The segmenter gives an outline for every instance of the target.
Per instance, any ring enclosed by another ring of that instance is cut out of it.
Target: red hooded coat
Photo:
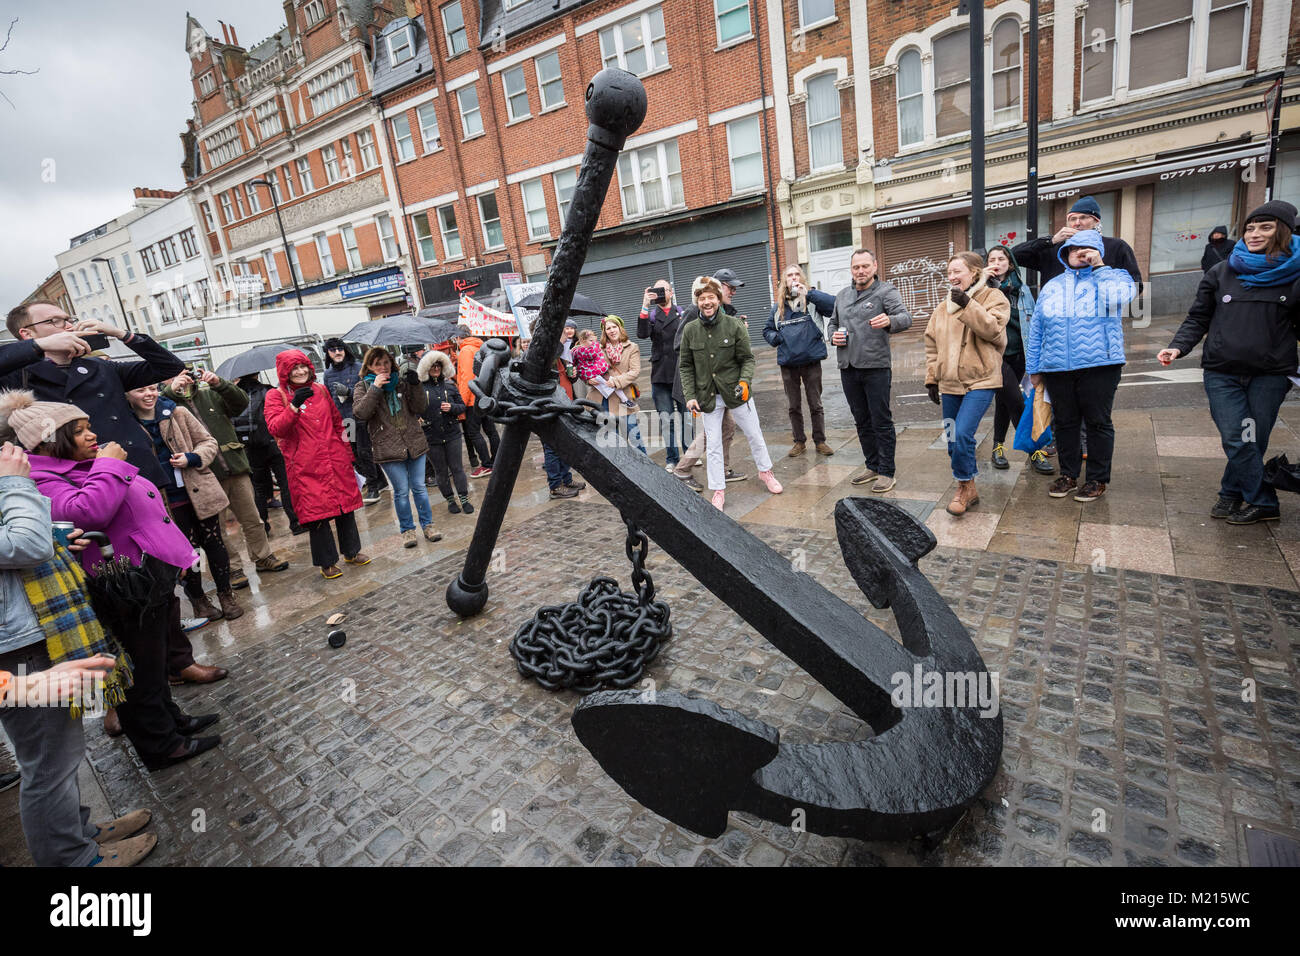
[[[310,383],[313,395],[296,412],[290,401],[295,390],[289,383],[289,371],[297,364],[312,365],[307,356],[299,350],[288,350],[276,356],[276,370],[280,387],[267,392],[264,409],[267,426],[277,440],[284,457],[294,507],[300,521],[307,522],[331,518],[361,509],[363,504],[354,470],[351,448],[343,436],[343,420],[337,406],[324,386],[316,382],[314,369]]]

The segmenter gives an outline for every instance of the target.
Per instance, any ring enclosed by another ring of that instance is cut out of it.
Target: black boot
[[[1005,458],[1005,447],[1003,442],[997,442],[993,449],[991,461],[994,468],[1000,470],[1004,470],[1009,469],[1010,465],[1009,461]]]
[[[446,500],[449,513],[453,514],[457,514],[461,513],[461,508],[454,495],[447,495]]]
[[[462,495],[460,498],[461,507],[465,514],[469,514],[473,513],[474,509],[473,505],[471,503],[468,495]]]

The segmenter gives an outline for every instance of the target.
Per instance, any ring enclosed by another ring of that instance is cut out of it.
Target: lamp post
[[[93,257],[91,262],[101,262],[105,263],[108,269],[123,320],[123,323],[128,332],[134,332],[131,322],[128,318],[121,298],[114,271],[113,266],[109,258],[103,257]]]
[[[299,308],[303,307],[302,295],[286,235],[278,205],[276,191],[268,180],[259,178],[252,181],[253,185],[265,186],[269,192],[275,213],[284,248],[287,263]]]

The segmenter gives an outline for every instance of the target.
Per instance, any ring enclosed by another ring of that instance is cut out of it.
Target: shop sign
[[[426,304],[460,300],[461,296],[471,294],[482,296],[495,292],[500,286],[500,275],[513,273],[513,265],[511,261],[424,278],[420,280],[422,296]]]
[[[1257,161],[1257,157],[1245,157],[1240,159],[1228,160],[1218,163],[1209,163],[1161,173],[1159,177],[1161,182],[1239,168],[1249,171],[1243,173],[1243,180],[1248,181],[1253,181],[1254,167]]]
[[[398,290],[405,288],[405,277],[401,270],[388,273],[368,276],[343,282],[338,286],[341,298],[345,300]]]

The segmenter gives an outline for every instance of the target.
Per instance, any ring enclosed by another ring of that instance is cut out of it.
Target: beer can
[[[69,536],[74,529],[75,531],[75,526],[72,522],[60,521],[52,522],[53,538],[65,547],[69,545]]]

